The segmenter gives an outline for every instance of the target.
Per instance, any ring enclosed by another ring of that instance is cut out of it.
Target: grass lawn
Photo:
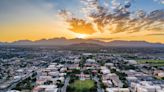
[[[75,82],[70,84],[69,86],[71,86],[69,87],[75,90],[71,92],[91,92],[89,90],[95,87],[94,81],[90,80],[83,80],[85,81],[80,80],[76,80]]]
[[[153,66],[164,66],[164,60],[138,60],[138,63],[141,64],[149,64]]]

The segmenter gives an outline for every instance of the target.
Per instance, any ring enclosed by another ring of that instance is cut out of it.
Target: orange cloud
[[[71,18],[73,19],[66,21],[70,24],[70,28],[69,29],[74,32],[76,33],[87,34],[92,34],[96,32],[96,29],[95,31],[91,23],[87,23],[87,22],[81,19]]]

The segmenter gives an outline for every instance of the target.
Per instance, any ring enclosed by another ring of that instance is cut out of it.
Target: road
[[[105,91],[101,88],[100,84],[99,79],[98,77],[94,77],[93,80],[95,80],[97,83],[97,92],[103,92]]]
[[[61,89],[61,92],[66,92],[67,86],[69,85],[70,77],[67,77],[64,83],[64,85]]]
[[[5,91],[10,90],[16,87],[16,85],[29,77],[32,76],[33,73],[31,72],[27,74],[26,75],[26,76],[15,82],[9,85],[7,88],[0,90],[0,92],[7,92]]]

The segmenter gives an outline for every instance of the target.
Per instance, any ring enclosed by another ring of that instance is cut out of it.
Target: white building
[[[135,60],[128,60],[126,61],[130,64],[135,64],[133,65],[137,64],[137,61]]]
[[[42,85],[35,87],[32,92],[41,92],[39,91],[46,92],[57,92],[58,90],[57,86],[55,85]]]
[[[95,63],[96,62],[95,59],[87,59],[86,62],[89,63]]]
[[[130,88],[131,86],[132,92],[164,92],[164,87],[163,89],[164,85],[156,84],[154,84],[150,81],[142,81],[138,83],[136,83],[132,82]]]
[[[129,92],[131,91],[127,88],[106,88],[106,92]]]
[[[103,74],[107,74],[111,73],[109,69],[108,68],[103,66],[102,68],[101,66],[101,71]]]

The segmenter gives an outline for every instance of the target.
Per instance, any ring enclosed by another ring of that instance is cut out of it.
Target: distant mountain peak
[[[104,42],[99,40],[91,39],[83,39],[77,38],[71,39],[67,39],[63,37],[59,38],[45,39],[38,40],[36,41],[24,40],[20,40],[10,43],[2,43],[1,41],[0,45],[44,45],[48,46],[46,45],[61,46],[67,46],[74,45],[81,46],[79,45],[91,46],[95,45],[96,46],[106,46],[106,47],[110,46],[125,47],[164,47],[164,44],[158,43],[152,43],[144,41],[130,41],[116,40],[109,42]]]

